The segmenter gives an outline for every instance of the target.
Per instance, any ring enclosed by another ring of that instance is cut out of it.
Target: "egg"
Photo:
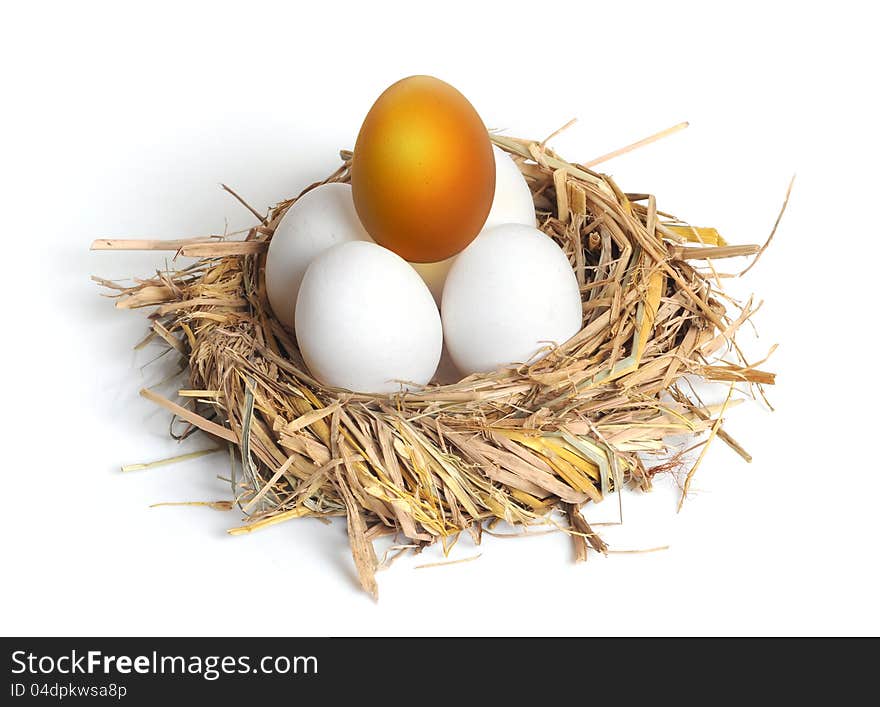
[[[463,374],[492,371],[510,364],[533,362],[546,355],[548,345],[564,343],[580,330],[582,318],[582,307],[578,283],[567,257],[553,240],[535,227],[522,224],[504,224],[485,231],[456,259],[448,273],[442,299],[442,320],[446,345],[454,363]]]
[[[531,191],[521,171],[508,153],[493,145],[495,160],[495,189],[493,201],[483,229],[487,230],[495,226],[508,223],[520,223],[526,225],[535,226],[536,222],[535,208]]]
[[[492,204],[495,187],[494,156],[486,128],[476,111],[463,95],[447,83],[430,76],[413,76],[397,82],[384,91],[368,112],[357,138],[351,163],[351,184],[355,208],[366,230],[376,242],[412,262],[439,262],[463,250],[482,229]]]
[[[278,320],[289,329],[294,329],[296,301],[301,282],[308,266],[315,257],[332,246],[343,242],[371,240],[358,218],[352,199],[351,186],[341,183],[329,183],[317,187],[304,194],[290,207],[278,224],[272,237],[266,258],[265,275],[267,295],[273,312]]]
[[[295,331],[301,354],[312,375],[326,385],[363,393],[389,393],[427,384],[435,373],[440,358],[443,340],[440,316],[430,292],[410,265],[394,253],[374,243],[355,241],[337,245],[318,255],[308,268],[300,286],[296,307]]]
[[[535,211],[531,190],[522,174],[509,154],[493,145],[495,160],[495,189],[493,201],[483,230],[505,223],[518,223],[534,226],[536,222]],[[457,255],[439,262],[423,263],[411,263],[425,282],[439,306],[441,302],[443,288],[448,273]]]

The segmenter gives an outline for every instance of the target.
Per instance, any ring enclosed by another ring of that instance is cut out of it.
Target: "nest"
[[[723,294],[713,261],[761,252],[756,246],[728,246],[713,229],[692,227],[658,210],[653,195],[623,193],[610,177],[564,160],[542,143],[492,135],[493,142],[512,155],[532,188],[540,228],[565,250],[582,291],[583,325],[579,333],[537,362],[393,395],[366,395],[325,387],[308,374],[293,337],[273,316],[267,300],[263,275],[266,250],[274,229],[295,198],[280,203],[265,216],[251,209],[260,221],[243,240],[195,239],[171,242],[96,241],[95,248],[167,248],[198,259],[194,264],[125,286],[97,279],[115,290],[118,308],[152,307],[150,336],[162,340],[186,361],[191,382],[181,405],[146,389],[141,394],[171,411],[177,418],[227,444],[232,454],[232,502],[244,510],[245,524],[229,531],[237,535],[295,518],[345,516],[354,560],[363,589],[377,595],[375,538],[392,534],[399,547],[418,550],[439,540],[448,551],[464,530],[477,540],[498,521],[524,526],[550,522],[569,533],[578,560],[607,547],[582,516],[581,508],[629,485],[647,490],[656,470],[668,468],[668,436],[686,434],[721,438],[748,460],[747,452],[720,427],[725,406],[706,407],[686,380],[695,377],[725,385],[744,384],[757,393],[775,377],[745,360],[735,343],[735,332],[754,312],[751,302],[739,306]],[[348,181],[351,153],[341,152],[343,165],[323,182]]]

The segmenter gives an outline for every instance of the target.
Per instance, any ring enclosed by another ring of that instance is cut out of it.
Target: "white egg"
[[[290,329],[294,329],[296,300],[302,279],[309,265],[315,257],[336,244],[354,241],[372,241],[360,222],[354,208],[350,185],[341,183],[329,183],[313,189],[302,196],[285,213],[274,232],[267,255],[265,272],[267,295],[274,314],[281,323]]]
[[[430,292],[412,267],[396,254],[374,243],[348,242],[333,247],[314,258],[303,278],[297,302],[295,328],[299,348],[312,375],[326,385],[367,393],[388,393],[429,383],[437,368],[443,343],[440,315]]]
[[[532,226],[536,226],[536,214],[532,195],[528,185],[521,172],[509,154],[494,145],[496,182],[494,199],[485,223],[482,230],[487,230],[501,224],[512,223],[519,223]]]
[[[532,226],[536,224],[535,210],[531,192],[525,179],[509,154],[493,145],[495,157],[495,193],[492,205],[485,224],[482,231],[506,223],[519,223]],[[440,306],[445,279],[457,255],[442,261],[431,263],[411,263],[428,286],[436,301]]]
[[[446,345],[455,364],[462,373],[487,372],[511,364],[533,362],[546,354],[548,344],[562,344],[579,331],[582,319],[582,308],[578,283],[566,255],[551,238],[534,227],[521,224],[505,224],[483,232],[457,257],[448,274],[442,300],[442,320]]]

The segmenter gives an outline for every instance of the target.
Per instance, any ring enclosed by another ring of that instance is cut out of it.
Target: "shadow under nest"
[[[684,375],[727,384],[772,384],[774,376],[749,364],[736,347],[734,333],[755,311],[750,302],[741,307],[723,295],[711,261],[760,252],[756,246],[728,246],[713,229],[694,228],[658,210],[653,195],[622,193],[611,178],[565,161],[541,143],[494,135],[491,140],[514,157],[533,193],[539,227],[564,249],[583,293],[582,330],[536,363],[468,377],[456,383],[393,395],[366,395],[326,388],[310,377],[291,335],[271,316],[263,275],[266,248],[276,225],[295,198],[276,205],[242,241],[194,239],[170,244],[179,254],[200,258],[193,264],[126,287],[95,278],[116,291],[118,308],[153,307],[151,336],[162,339],[186,360],[191,378],[185,406],[145,389],[142,393],[193,426],[229,444],[233,455],[233,498],[245,514],[245,524],[229,531],[238,534],[301,516],[346,516],[352,552],[362,587],[375,596],[377,560],[372,540],[391,533],[415,550],[440,540],[447,548],[466,530],[479,542],[483,527],[499,521],[527,525],[552,521],[568,530],[578,560],[585,559],[589,548],[605,553],[606,547],[579,510],[628,484],[649,489],[652,477],[644,459],[668,452],[664,438],[680,434],[720,436],[747,460],[749,455],[719,427],[722,411],[704,406],[689,385],[678,385]],[[350,153],[342,152],[343,165],[325,181],[349,181]],[[729,349],[736,361],[721,360],[718,353]]]

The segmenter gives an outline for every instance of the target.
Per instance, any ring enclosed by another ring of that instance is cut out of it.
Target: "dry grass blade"
[[[153,391],[147,389],[143,389],[139,392],[142,396],[166,408],[180,418],[187,421],[206,432],[231,442],[237,443],[238,439],[232,431],[208,420],[203,417],[164,398]]]
[[[453,560],[428,563],[415,566],[415,569],[423,569],[449,566],[471,562],[478,559],[482,556],[482,552],[469,557]]]
[[[687,475],[682,489],[678,506],[679,512],[682,508],[690,488],[691,483],[707,452],[711,443],[718,433],[723,423],[723,416],[726,411],[731,399],[735,387],[731,385],[726,399],[719,414],[712,427],[709,436],[703,445],[699,457],[689,471]]]
[[[770,245],[775,236],[783,216],[787,208],[796,177],[792,176],[787,189],[784,201],[771,231],[766,241],[761,247],[753,260],[743,271],[739,273],[739,276],[743,276],[753,268],[759,259]]]
[[[137,251],[177,251],[184,247],[192,245],[217,242],[220,236],[208,236],[183,239],[164,240],[154,239],[97,239],[92,242],[90,250],[114,250]]]
[[[640,140],[636,142],[596,158],[582,165],[586,169],[594,167],[602,163],[664,138],[689,126],[689,122],[681,122],[671,127]]]
[[[218,447],[212,448],[184,454],[171,457],[146,463],[138,463],[126,465],[121,467],[122,472],[140,471],[174,464],[212,454],[222,450]]]

